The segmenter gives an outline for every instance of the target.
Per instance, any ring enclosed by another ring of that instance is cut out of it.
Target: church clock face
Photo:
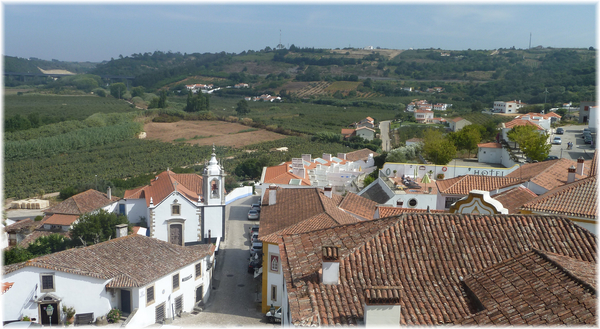
[[[211,198],[215,199],[220,197],[220,193],[219,188],[220,184],[219,179],[215,178],[210,183],[210,198]]]

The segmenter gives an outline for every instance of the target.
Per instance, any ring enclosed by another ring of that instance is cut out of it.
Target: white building
[[[519,100],[515,100],[513,101],[504,102],[500,101],[495,101],[494,103],[493,110],[494,112],[503,113],[517,113],[517,110],[522,107],[528,105],[524,103],[523,103]]]
[[[127,317],[126,326],[134,328],[148,326],[183,312],[191,312],[197,303],[207,301],[209,297],[215,246],[211,244],[187,247],[176,246],[156,239],[138,235],[128,235],[87,247],[70,249],[60,252],[46,255],[21,263],[7,265],[3,270],[3,283],[12,283],[10,289],[3,294],[3,321],[18,320],[26,316],[36,323],[57,325],[64,322],[66,317],[62,310],[63,306],[74,307],[77,315],[87,315],[95,319],[106,314],[113,308],[119,308]],[[55,309],[51,318],[46,314],[46,308],[51,305]],[[127,226],[123,225],[118,234],[126,234]]]
[[[158,175],[148,186],[126,191],[124,197],[119,203],[123,205],[123,210],[131,223],[138,223],[142,219],[146,219],[150,232],[150,236],[179,245],[188,245],[212,242],[225,239],[225,201],[224,184],[226,175],[216,159],[215,153],[213,153],[211,159],[205,168],[202,177],[195,174],[176,174],[169,170]]]

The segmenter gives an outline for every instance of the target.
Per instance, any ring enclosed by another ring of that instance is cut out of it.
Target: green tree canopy
[[[514,126],[507,134],[508,139],[518,144],[524,155],[528,157],[532,160],[542,161],[548,157],[552,145],[547,142],[549,137],[547,133],[540,133],[535,126]]]
[[[247,114],[250,113],[250,109],[247,101],[245,100],[240,100],[237,104],[236,109],[236,111],[240,117]]]
[[[112,96],[116,98],[121,99],[126,92],[127,90],[126,85],[123,83],[114,83],[110,85],[110,92]]]
[[[30,244],[26,249],[35,257],[52,253],[65,250],[70,246],[71,240],[63,235],[59,234],[52,234],[40,237]]]
[[[475,124],[464,126],[461,130],[449,134],[449,138],[454,144],[458,150],[467,150],[469,153],[469,158],[471,151],[477,148],[477,144],[481,142],[481,130],[485,131],[485,127]]]
[[[127,217],[124,215],[118,215],[115,213],[111,213],[101,210],[96,213],[88,213],[83,215],[79,218],[78,222],[73,225],[71,231],[71,237],[74,245],[90,245],[109,240],[110,238],[114,238],[116,233],[116,225],[123,224],[129,224]],[[131,226],[128,230],[131,231]]]
[[[132,97],[142,97],[144,96],[145,90],[143,86],[139,86],[132,88],[131,93]]]
[[[209,95],[199,92],[195,95],[189,90],[188,94],[186,107],[183,109],[187,112],[209,111]]]
[[[449,139],[445,138],[442,132],[438,130],[428,129],[424,135],[424,142],[423,151],[427,159],[437,165],[446,165],[455,157],[456,153],[456,147]]]

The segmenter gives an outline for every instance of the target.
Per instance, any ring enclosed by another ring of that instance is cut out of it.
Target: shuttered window
[[[161,323],[164,321],[165,317],[165,303],[163,303],[155,307],[155,322],[157,323]]]
[[[195,279],[201,278],[202,276],[202,263],[200,262],[195,265]]]
[[[42,274],[41,277],[41,291],[44,292],[48,292],[55,291],[54,282],[54,275],[52,274]]]
[[[183,296],[178,296],[180,297],[175,298],[175,314],[178,314],[182,312],[183,308]]]
[[[172,276],[173,283],[173,291],[175,291],[179,289],[180,282],[179,277],[179,273]]]
[[[153,303],[154,301],[154,286],[150,286],[152,287],[148,287],[146,293],[147,301],[147,305]]]

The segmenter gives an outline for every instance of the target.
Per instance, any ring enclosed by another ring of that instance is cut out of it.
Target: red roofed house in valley
[[[465,119],[458,117],[447,121],[449,124],[449,126],[451,131],[456,132],[460,130],[466,126],[472,124],[471,122]]]
[[[146,186],[126,191],[124,197],[120,202],[123,206],[123,210],[131,223],[139,223],[141,218],[145,218],[148,224],[149,236],[179,245],[189,245],[212,242],[225,239],[225,198],[224,183],[226,175],[219,164],[213,149],[210,161],[205,168],[202,176],[195,174],[177,174],[169,170],[161,173]]]
[[[594,235],[561,216],[520,215],[476,215],[433,213],[408,213],[402,215],[327,228],[304,233],[291,233],[280,237],[281,270],[286,281],[281,311],[283,326],[334,326],[338,325],[383,326],[463,324],[540,325],[596,325],[596,276],[597,243]]]
[[[266,313],[272,305],[279,307],[285,299],[283,284],[283,275],[281,269],[281,264],[279,240],[281,235],[304,232],[373,219],[377,203],[352,193],[347,193],[345,197],[333,193],[331,186],[323,188],[281,188],[271,185],[263,197],[262,202],[258,240],[263,243],[262,290],[262,310]]]
[[[191,312],[198,301],[207,302],[211,291],[211,265],[214,259],[215,246],[211,244],[185,247],[139,235],[127,235],[127,225],[117,226],[116,238],[90,246],[70,249],[34,258],[25,262],[13,264],[3,267],[3,279],[14,284],[8,291],[3,291],[3,321],[18,321],[25,315],[39,324],[57,326],[63,324],[64,315],[63,306],[75,308],[78,316],[86,315],[93,321],[98,317],[104,316],[113,308],[121,309],[130,327],[139,328],[153,325],[182,312]],[[55,310],[50,318],[44,310],[51,305]]]

